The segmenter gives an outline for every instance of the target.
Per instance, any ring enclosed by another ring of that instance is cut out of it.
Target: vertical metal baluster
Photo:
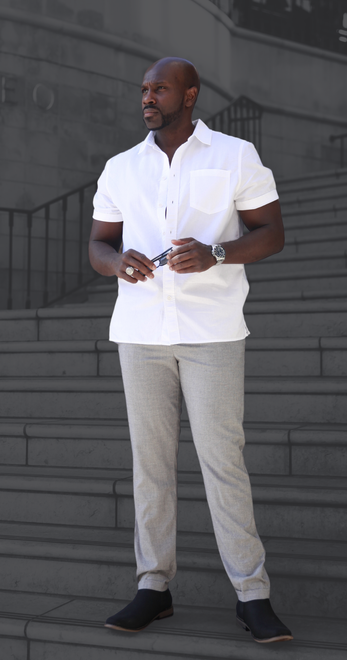
[[[344,142],[345,136],[342,136],[340,140],[340,164],[341,168],[344,168]]]
[[[31,305],[31,241],[32,219],[32,213],[29,212],[27,215],[27,226],[28,230],[27,249],[27,292],[26,305],[26,309],[30,309]]]
[[[258,141],[259,145],[258,152],[261,157],[262,149],[262,109],[259,109],[258,120]]]
[[[45,208],[45,262],[44,281],[43,304],[45,307],[48,303],[49,294],[48,287],[48,262],[49,240],[49,229],[50,211],[50,207],[48,204]]]
[[[82,267],[82,263],[83,229],[83,218],[84,196],[84,189],[79,190],[79,260],[78,283],[79,287],[83,280]]]
[[[12,280],[13,258],[13,233],[14,215],[14,211],[9,211],[9,218],[8,216],[9,224],[9,269],[8,290],[7,309],[12,309]]]
[[[247,101],[245,105],[246,113],[245,112],[244,123],[244,131],[245,139],[247,139],[247,141],[251,141],[250,127],[251,125],[251,113],[252,111],[249,102]]]
[[[66,278],[65,280],[66,272],[66,225],[67,203],[67,197],[64,197],[62,201],[63,221],[63,225],[62,248],[62,274],[61,291],[61,295],[64,295],[66,290]]]

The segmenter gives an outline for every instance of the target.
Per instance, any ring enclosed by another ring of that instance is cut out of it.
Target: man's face
[[[185,99],[184,88],[183,82],[180,78],[179,73],[175,75],[175,71],[170,71],[169,67],[154,67],[145,73],[141,89],[142,91],[142,109],[144,122],[149,130],[157,131],[179,120],[183,115]]]

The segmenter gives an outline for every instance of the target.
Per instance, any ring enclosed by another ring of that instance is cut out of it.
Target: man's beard
[[[169,113],[165,115],[157,108],[156,109],[162,117],[162,121],[161,125],[150,130],[156,131],[160,130],[168,126],[181,117],[183,110],[184,105],[184,101],[183,98],[180,106],[176,111]]]

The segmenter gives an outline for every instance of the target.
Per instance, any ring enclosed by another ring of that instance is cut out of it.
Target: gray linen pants
[[[243,430],[244,366],[245,339],[239,341],[197,344],[155,345],[119,344],[119,352],[126,399],[132,448],[135,513],[135,547],[138,587],[164,591],[176,574],[177,460],[182,400],[182,391],[186,402],[193,438],[200,464],[217,544],[224,567],[240,601],[269,598],[270,588],[269,578],[264,567],[265,552],[255,526],[249,477],[243,460],[244,434]]]

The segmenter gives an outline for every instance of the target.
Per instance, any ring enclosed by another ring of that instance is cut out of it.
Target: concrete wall
[[[237,28],[227,16],[207,0],[0,0],[1,95],[0,110],[0,205],[29,209],[98,176],[108,158],[142,140],[146,134],[140,111],[140,85],[143,74],[150,63],[163,56],[176,54],[192,60],[201,74],[202,88],[195,115],[204,119],[227,105],[233,99],[244,93],[264,106],[262,159],[279,178],[337,166],[339,150],[329,142],[329,135],[346,131],[347,115],[346,57]],[[23,238],[20,250],[16,248],[16,267],[26,266],[25,223],[16,218],[15,233]],[[33,263],[42,263],[39,222],[33,246]],[[4,239],[7,235],[7,216],[1,216],[0,231]],[[22,281],[25,275],[17,273],[17,280]]]
[[[169,54],[178,54],[194,61],[202,75],[203,86],[196,113],[204,118],[226,105],[231,98],[244,93],[271,110],[264,118],[264,158],[280,177],[316,168],[336,166],[337,144],[332,151],[327,139],[332,132],[340,132],[346,124],[347,110],[346,64],[347,58],[236,28],[228,17],[207,0],[21,0],[0,0],[1,34],[1,58],[0,73],[10,88],[15,77],[16,92],[3,91],[4,100],[0,105],[1,166],[2,172],[1,203],[29,208],[79,184],[98,174],[109,156],[136,143],[146,135],[139,109],[139,86],[145,69],[155,58]]]

